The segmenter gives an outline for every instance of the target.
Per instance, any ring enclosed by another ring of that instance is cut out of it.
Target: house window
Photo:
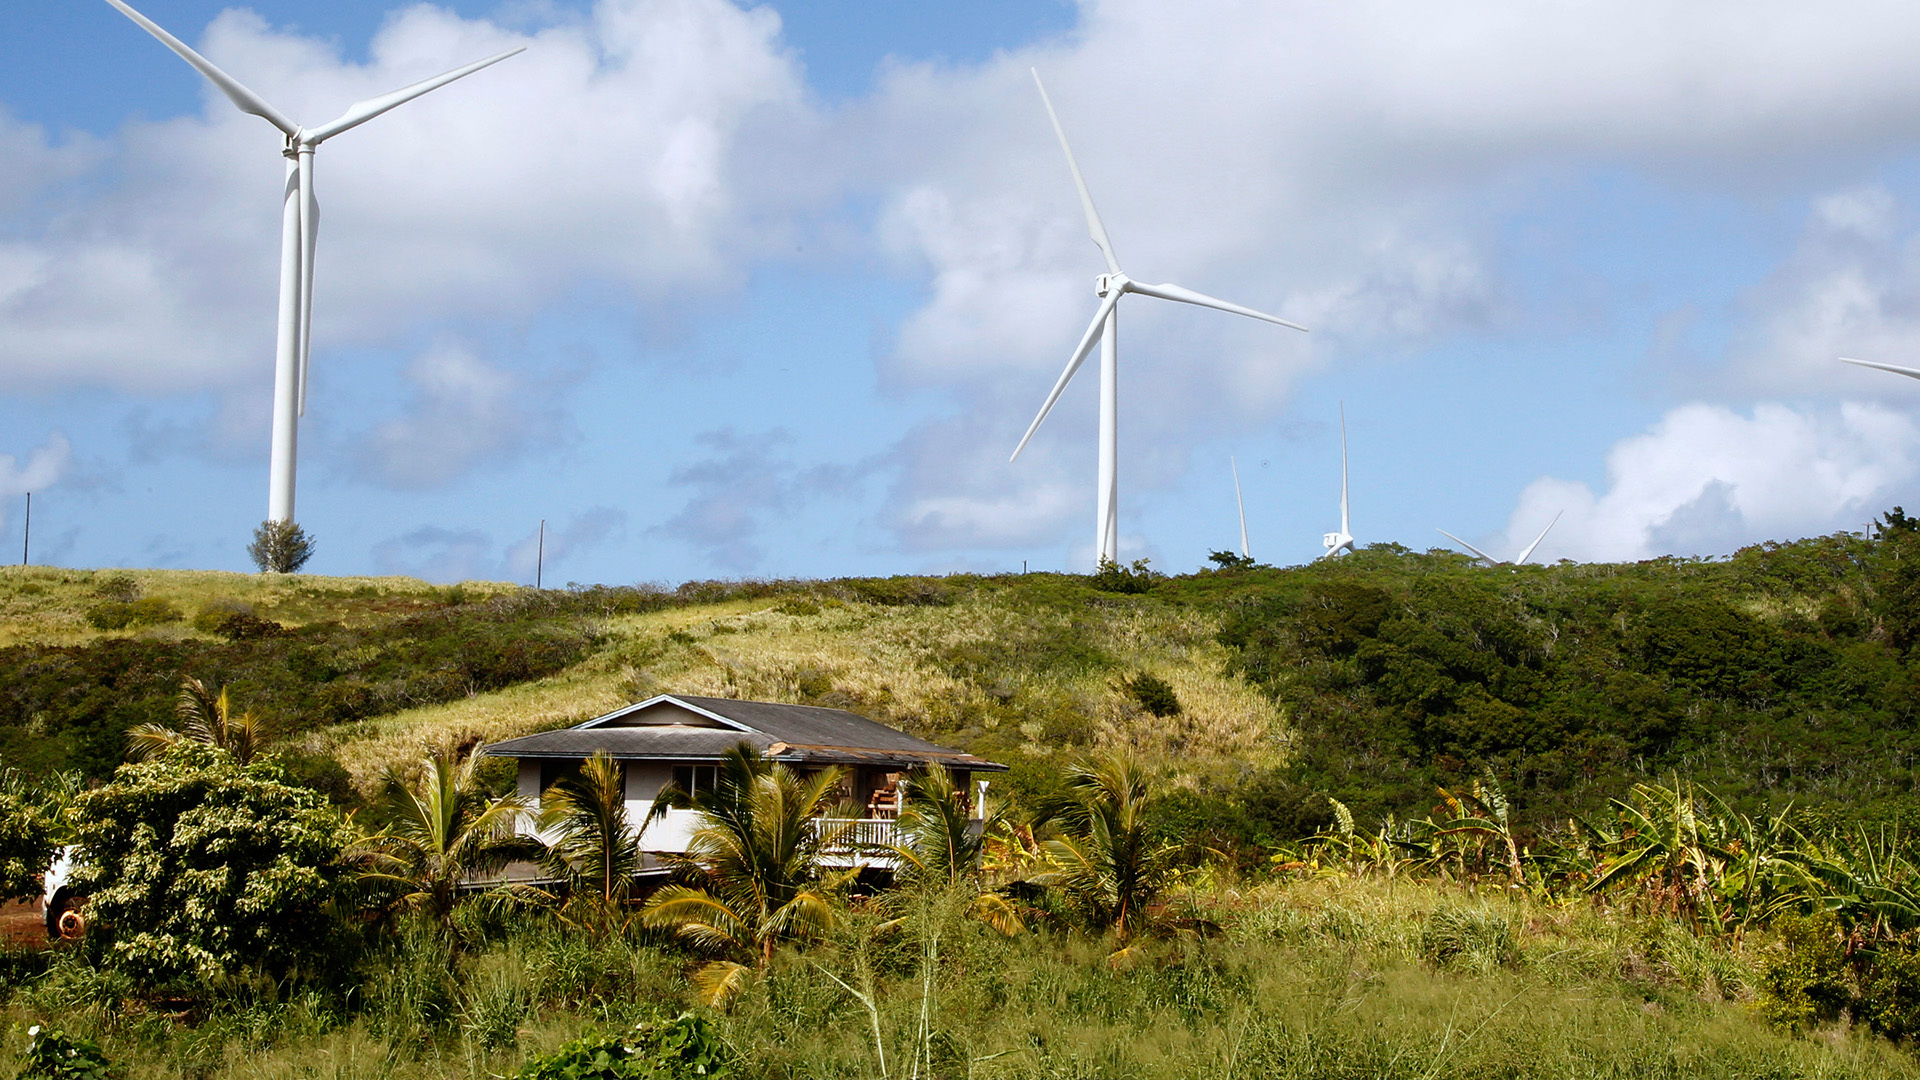
[[[718,766],[699,766],[684,765],[673,767],[673,783],[688,795],[712,791],[717,783]]]
[[[540,761],[540,792],[544,795],[559,780],[576,777],[580,774],[584,761],[580,759],[548,759]]]

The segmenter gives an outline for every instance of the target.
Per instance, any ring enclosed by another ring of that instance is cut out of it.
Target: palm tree
[[[1057,871],[1035,878],[1043,883],[1060,885],[1080,901],[1096,925],[1111,927],[1123,942],[1143,928],[1146,908],[1165,882],[1171,847],[1156,842],[1149,827],[1147,809],[1152,793],[1146,770],[1136,757],[1124,751],[1114,751],[1070,768],[1069,801],[1053,813],[1070,831],[1070,835],[1045,841],[1042,849]]]
[[[829,825],[828,812],[836,806],[843,773],[835,767],[802,777],[783,763],[764,760],[744,742],[724,755],[714,788],[685,800],[703,816],[690,838],[684,864],[703,883],[699,886],[669,885],[656,892],[641,911],[647,925],[670,928],[697,947],[753,957],[757,969],[765,969],[779,940],[822,933],[838,923],[833,894],[840,880],[823,872],[823,856],[838,845],[849,824]],[[750,968],[731,960],[719,960],[696,975],[696,987],[710,1004],[722,1001],[742,985]]]
[[[986,836],[1004,826],[1004,813],[983,811],[980,820],[973,819],[963,791],[955,785],[952,772],[936,763],[904,780],[905,798],[894,826],[895,843],[889,848],[898,865],[897,879],[908,888],[957,889],[964,884],[978,884],[982,852]],[[1024,927],[1017,910],[1000,894],[986,890],[976,894],[967,906],[974,916],[1005,935],[1019,933]]]
[[[555,782],[542,797],[541,822],[543,831],[556,836],[546,858],[553,871],[570,881],[575,897],[591,897],[602,915],[608,916],[625,906],[635,874],[641,869],[640,835],[677,798],[672,790],[655,799],[653,809],[637,829],[631,825],[626,809],[623,766],[604,753],[598,753],[584,763],[579,774]]]
[[[223,686],[216,693],[208,689],[197,677],[185,676],[174,708],[181,725],[178,730],[151,721],[128,730],[128,760],[141,761],[157,756],[184,742],[198,742],[228,751],[241,765],[248,764],[284,733],[282,726],[269,718],[247,711],[235,718],[231,713],[228,689]]]
[[[396,886],[401,892],[394,907],[422,912],[438,926],[451,929],[453,912],[466,889],[499,873],[509,862],[540,859],[546,849],[536,838],[519,834],[516,828],[529,811],[526,801],[517,795],[490,798],[477,774],[478,755],[458,764],[446,750],[425,758],[423,775],[417,785],[400,787],[392,802],[396,820],[382,832],[364,840],[362,845],[375,869],[361,875],[366,882]],[[509,885],[493,893],[499,898],[524,898],[529,890]]]

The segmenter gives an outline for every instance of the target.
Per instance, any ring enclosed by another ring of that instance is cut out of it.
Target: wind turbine
[[[1526,563],[1534,551],[1550,530],[1564,511],[1559,511],[1544,530],[1512,561],[1511,565],[1518,566]],[[1489,567],[1507,565],[1444,530],[1437,530],[1454,542],[1465,548],[1475,556],[1477,560],[1482,561]]]
[[[512,49],[380,96],[355,103],[335,120],[314,128],[304,128],[122,0],[106,0],[199,71],[242,111],[265,119],[285,136],[282,154],[288,160],[283,202],[282,248],[270,470],[268,521],[293,522],[298,418],[304,415],[308,377],[315,250],[319,215],[313,180],[314,154],[321,143],[413,99],[520,52],[524,47]]]
[[[1340,405],[1342,456],[1342,471],[1340,504],[1341,524],[1338,532],[1330,532],[1323,535],[1323,544],[1327,549],[1321,558],[1331,558],[1343,553],[1351,555],[1354,551],[1354,538],[1351,534],[1349,520],[1347,443],[1344,419],[1344,403]]]
[[[1914,378],[1920,380],[1920,369],[1911,368],[1871,361],[1866,361],[1841,357],[1840,361],[1858,366],[1890,372]]]
[[[1239,517],[1241,549],[1241,556],[1246,559],[1251,559],[1244,508],[1244,501],[1242,497],[1241,488],[1237,473],[1237,461],[1230,455],[1230,466],[1232,470]]]
[[[1060,123],[1036,69],[1032,74],[1063,150],[1086,216],[1091,238],[1103,254],[1109,272],[1097,276],[1095,291],[1101,302],[1092,321],[1039,412],[1009,459],[1016,460],[1046,417],[1096,342],[1102,343],[1096,541],[1098,562],[1117,561],[1117,305],[1123,294],[1134,293],[1238,314],[1302,331],[1306,328],[1272,315],[1221,300],[1172,284],[1147,284],[1133,280],[1123,272]]]

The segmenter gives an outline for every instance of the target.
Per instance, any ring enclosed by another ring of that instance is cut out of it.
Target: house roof
[[[1005,771],[1006,766],[924,740],[846,710],[686,695],[659,695],[567,728],[507,740],[482,748],[486,755],[522,758],[580,758],[602,752],[622,760],[716,761],[729,749],[744,741],[766,757],[794,764],[825,765],[840,764],[906,768],[935,763],[968,771]]]

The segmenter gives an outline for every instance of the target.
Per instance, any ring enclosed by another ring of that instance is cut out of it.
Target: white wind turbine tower
[[[270,471],[268,521],[293,522],[298,418],[305,414],[315,253],[319,214],[313,183],[314,153],[321,143],[413,99],[525,50],[512,49],[380,96],[355,103],[335,120],[314,128],[304,128],[122,0],[106,0],[193,66],[242,111],[263,118],[283,133],[287,173],[283,203],[282,249]]]
[[[1323,533],[1323,545],[1327,549],[1321,558],[1331,558],[1341,554],[1353,554],[1355,541],[1350,531],[1349,514],[1347,441],[1344,420],[1344,407],[1343,402],[1340,407],[1342,459],[1340,508],[1341,522],[1339,532]]]
[[[1442,529],[1436,529],[1441,533],[1473,554],[1477,560],[1484,562],[1489,567],[1508,565]],[[1526,563],[1534,551],[1564,512],[1559,511],[1540,534],[1512,561],[1511,565],[1518,566]]]
[[[1109,271],[1096,277],[1096,295],[1102,299],[1094,318],[1041,409],[1009,459],[1016,459],[1049,413],[1097,340],[1102,343],[1096,545],[1098,562],[1117,561],[1117,305],[1121,297],[1129,292],[1226,311],[1305,331],[1304,327],[1268,314],[1201,294],[1174,284],[1146,284],[1131,279],[1122,270],[1056,114],[1036,70],[1032,73],[1065,155],[1084,210],[1092,240],[1102,251]]]
[[[1230,455],[1230,466],[1232,470],[1239,518],[1241,549],[1241,557],[1251,559],[1244,508],[1244,502],[1237,473],[1237,461]]]

